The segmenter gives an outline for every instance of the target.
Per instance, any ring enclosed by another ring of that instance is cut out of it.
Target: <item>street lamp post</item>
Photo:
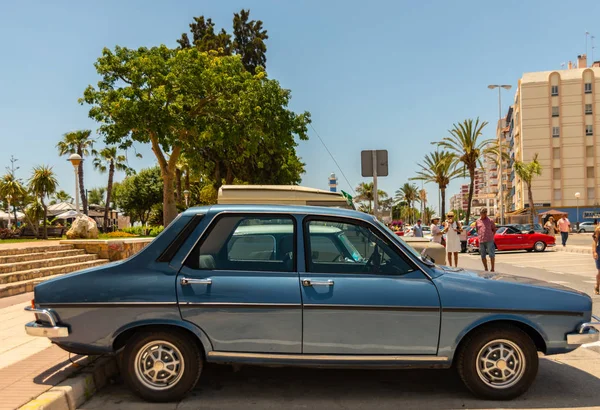
[[[6,196],[6,198],[8,205],[8,214],[7,212],[8,218],[8,225],[7,225],[10,230],[11,226],[11,217],[10,219],[11,213],[11,208],[10,202],[12,198],[12,197],[10,194]],[[15,222],[16,224],[16,221]]]
[[[504,217],[503,194],[504,189],[503,182],[503,160],[502,155],[503,151],[502,144],[502,130],[499,136],[499,162],[500,184],[499,192],[500,200],[500,222],[502,226],[504,223]],[[496,84],[492,85],[488,85],[488,89],[493,89],[498,88],[498,98],[499,120],[499,126],[501,126],[502,115],[501,94],[501,89],[509,90],[512,88],[511,85],[501,85]]]
[[[72,164],[74,168],[75,176],[75,201],[76,211],[78,215],[80,213],[79,202],[79,181],[78,168],[80,165],[82,161],[82,157],[80,155],[76,154],[72,154],[68,159]]]
[[[185,202],[186,208],[190,207],[189,206],[188,201],[189,203],[189,196],[190,192],[189,190],[185,190],[183,191]]]
[[[579,230],[579,204],[578,202],[581,194],[578,192],[576,192],[575,195],[577,203],[577,213],[576,228],[577,233]]]

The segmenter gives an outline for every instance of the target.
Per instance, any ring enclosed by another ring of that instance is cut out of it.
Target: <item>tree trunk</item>
[[[446,216],[445,203],[445,198],[446,188],[441,188],[440,186],[441,202],[441,213],[440,218],[444,218],[445,214]]]
[[[233,184],[234,178],[233,172],[230,164],[227,164],[226,169],[226,185],[230,185]]]
[[[82,211],[85,215],[88,215],[88,202],[87,197],[84,186],[84,179],[83,160],[78,167],[79,188],[80,192]],[[83,155],[81,147],[78,147],[77,154],[83,158]]]
[[[167,162],[159,144],[158,139],[155,135],[151,135],[150,139],[152,145],[152,149],[158,161],[160,167],[164,185],[163,190],[163,223],[165,227],[177,217],[177,209],[175,199],[174,184],[176,164],[181,154],[181,146],[177,145],[173,147]]]
[[[475,174],[474,169],[469,169],[470,182],[468,196],[468,200],[466,216],[466,222],[468,226],[469,224],[471,213],[471,205],[474,192],[474,184]]]
[[[114,161],[111,160],[109,167],[108,180],[106,198],[106,202],[104,211],[103,226],[103,233],[107,233],[109,215],[109,211],[110,205],[113,180],[115,169],[114,165]]]
[[[529,183],[527,184],[528,198],[530,209],[529,222],[532,226],[533,228],[534,220],[535,210],[533,198],[531,185]]]
[[[175,196],[176,201],[180,203],[183,199],[182,192],[182,171],[178,168],[176,168],[175,171],[176,192],[176,198]]]
[[[48,239],[47,230],[47,223],[46,225],[47,217],[47,207],[44,202],[42,196],[41,200],[41,203],[43,207],[44,211],[43,226],[43,239],[47,240]]]

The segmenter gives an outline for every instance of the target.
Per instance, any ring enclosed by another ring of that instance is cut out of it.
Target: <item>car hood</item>
[[[462,268],[454,268],[446,266],[436,266],[436,269],[440,270],[443,275],[458,275],[476,280],[486,280],[500,282],[537,287],[553,289],[568,292],[575,293],[588,296],[583,292],[581,292],[566,286],[532,278],[494,272],[474,271],[466,270]]]

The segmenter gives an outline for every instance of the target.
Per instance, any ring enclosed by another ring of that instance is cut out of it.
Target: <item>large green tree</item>
[[[174,50],[162,46],[133,50],[117,46],[114,51],[106,49],[96,63],[96,69],[102,78],[97,87],[88,87],[81,102],[91,104],[90,117],[100,122],[100,133],[104,135],[106,144],[115,144],[126,150],[133,142],[150,143],[157,159],[164,182],[163,204],[164,224],[170,223],[177,214],[175,191],[176,168],[182,152],[186,153],[190,163],[199,168],[203,174],[214,175],[213,181],[219,187],[223,180],[230,183],[237,176],[250,179],[251,170],[268,168],[268,175],[283,176],[280,180],[298,181],[303,167],[295,153],[295,136],[306,140],[306,127],[310,120],[308,113],[297,115],[286,108],[291,95],[275,81],[268,79],[261,68],[254,76],[243,67],[240,57],[232,56],[219,57],[215,52],[202,52],[196,48]]]
[[[111,198],[113,182],[115,171],[132,172],[128,165],[126,156],[118,153],[117,147],[113,146],[109,146],[104,148],[98,152],[93,162],[94,168],[102,173],[108,173],[108,180],[106,190],[106,198],[104,210],[103,227],[104,232],[106,232],[108,226],[109,212],[111,205]]]
[[[86,156],[95,155],[93,147],[94,141],[91,137],[91,130],[79,130],[70,132],[63,135],[63,139],[56,146],[59,152],[59,155],[64,155],[79,154],[84,160]],[[78,168],[80,196],[82,200],[82,210],[84,214],[88,215],[88,201],[84,184],[84,175],[83,164],[82,162]]]
[[[454,159],[454,154],[446,151],[436,151],[424,156],[423,162],[419,164],[420,169],[414,177],[409,180],[419,180],[428,183],[433,183],[437,185],[441,195],[441,213],[444,218],[446,212],[445,208],[446,198],[446,189],[451,180],[464,175],[463,171],[459,168],[457,168]]]
[[[487,155],[486,151],[492,144],[492,140],[481,140],[484,127],[489,123],[485,122],[480,122],[478,117],[476,120],[470,119],[464,120],[462,123],[454,124],[452,129],[448,131],[450,135],[435,144],[453,154],[456,166],[462,165],[467,172],[470,180],[468,196],[468,201],[465,221],[469,221],[474,190],[475,170],[478,166],[482,166],[482,158]]]
[[[163,181],[159,167],[153,168],[145,169],[134,175],[127,176],[121,183],[115,185],[112,196],[114,203],[124,215],[129,216],[132,222],[140,221],[143,225],[147,221],[154,206],[163,202]]]
[[[32,174],[29,180],[29,186],[31,190],[39,199],[44,211],[43,216],[43,239],[48,239],[46,219],[47,219],[47,205],[44,201],[45,198],[48,198],[56,192],[58,186],[58,182],[51,166],[41,165],[33,168]]]
[[[538,160],[538,153],[535,154],[531,162],[515,161],[514,168],[516,174],[526,185],[527,189],[529,206],[529,222],[533,227],[535,213],[535,209],[532,188],[532,182],[535,177],[542,174],[542,167]]]
[[[372,213],[373,209],[374,195],[374,185],[372,182],[368,183],[363,182],[358,185],[356,189],[356,195],[353,199],[357,202],[365,202],[368,204],[360,210],[363,210],[367,213]],[[387,199],[388,194],[384,191],[378,189],[378,201]]]

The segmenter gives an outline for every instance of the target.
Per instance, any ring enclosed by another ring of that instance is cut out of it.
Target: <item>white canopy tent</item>
[[[69,211],[61,213],[61,214],[55,216],[56,219],[70,219],[75,218],[77,217],[79,213],[77,211],[73,210],[69,210]]]
[[[4,211],[0,210],[0,220],[7,221],[10,219],[12,221],[16,220],[15,219],[15,217],[14,213],[9,214]],[[19,212],[16,213],[17,217],[17,220],[21,220],[23,219],[25,215],[23,213]]]

